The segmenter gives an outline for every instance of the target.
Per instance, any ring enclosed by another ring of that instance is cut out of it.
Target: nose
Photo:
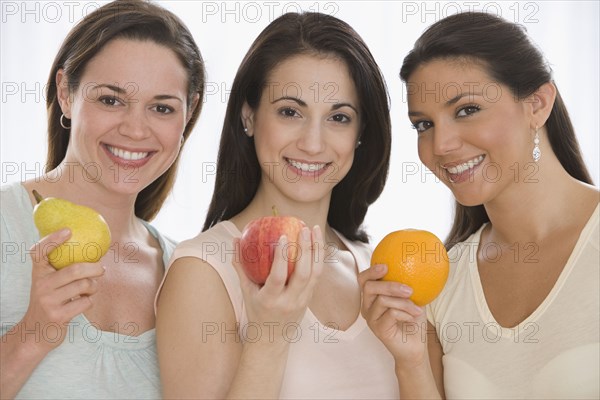
[[[433,151],[435,155],[442,156],[459,149],[462,145],[462,141],[458,129],[459,128],[452,124],[439,123],[435,125],[433,135]]]
[[[314,120],[316,121],[309,122],[306,126],[302,127],[302,131],[297,141],[297,147],[301,150],[311,155],[318,154],[324,151],[325,147],[324,134],[325,133],[321,125],[320,121]]]
[[[142,140],[150,135],[150,124],[149,124],[143,107],[135,107],[130,107],[130,108],[123,118],[119,126],[119,133],[132,139],[137,140]]]

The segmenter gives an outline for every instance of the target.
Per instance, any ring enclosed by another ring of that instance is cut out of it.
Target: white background
[[[212,192],[217,148],[229,90],[240,61],[256,36],[272,20],[287,11],[318,11],[336,16],[348,22],[365,40],[384,73],[390,93],[393,128],[392,162],[388,182],[382,196],[369,210],[364,223],[375,245],[387,232],[408,227],[430,230],[443,239],[448,233],[452,218],[452,198],[449,190],[421,165],[416,153],[416,134],[408,122],[404,89],[398,76],[402,60],[424,29],[437,20],[460,11],[477,10],[498,14],[511,21],[523,24],[549,60],[554,70],[555,79],[570,112],[588,166],[597,185],[599,177],[599,29],[599,1],[458,1],[454,2],[390,1],[215,2],[187,1],[158,1],[177,14],[188,25],[202,52],[207,68],[208,82],[202,115],[183,153],[177,182],[173,192],[153,224],[173,239],[182,240],[196,235],[201,229]],[[1,184],[30,179],[42,173],[46,154],[46,118],[44,88],[53,59],[62,41],[75,22],[104,3],[100,1],[2,1],[1,50]]]

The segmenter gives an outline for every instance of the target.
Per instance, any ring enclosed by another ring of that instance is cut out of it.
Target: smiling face
[[[509,88],[492,80],[481,66],[471,62],[444,59],[431,61],[417,68],[407,83],[409,116],[418,134],[418,147],[420,160],[441,179],[452,191],[458,202],[466,206],[480,205],[493,200],[507,189],[512,187],[519,170],[526,169],[531,162],[532,143],[532,130],[526,102],[516,100]]]
[[[63,112],[71,120],[70,139],[65,162],[81,165],[93,176],[93,180],[115,191],[132,194],[138,193],[165,172],[175,160],[179,152],[183,131],[191,114],[187,102],[187,75],[181,63],[172,51],[151,41],[143,41],[124,39],[115,39],[107,44],[86,66],[77,89],[72,94],[66,90],[66,80],[60,70],[56,78],[60,86],[59,95]]]
[[[299,55],[286,60],[277,66],[270,74],[257,109],[253,110],[246,104],[243,109],[243,123],[248,129],[248,134],[254,137],[256,151],[262,174],[259,191],[263,190],[275,200],[281,196],[300,202],[329,201],[333,187],[345,177],[352,165],[360,127],[359,102],[353,81],[344,62],[336,58],[310,55]]]

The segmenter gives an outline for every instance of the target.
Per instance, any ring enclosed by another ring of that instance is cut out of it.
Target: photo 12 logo
[[[205,1],[201,2],[201,19],[203,23],[214,21],[222,23],[234,22],[238,23],[242,22],[249,23],[270,22],[282,15],[291,12],[301,13],[304,11],[313,12],[317,12],[329,15],[336,15],[339,10],[339,5],[334,2],[288,2],[266,1],[262,2],[244,1],[221,1],[217,2]]]
[[[537,17],[540,10],[540,6],[538,2],[526,1],[508,1],[490,2],[468,1],[456,2],[458,1],[401,1],[402,13],[402,22],[404,23],[417,21],[424,24],[428,24],[433,23],[452,15],[465,12],[483,12],[497,15],[515,23],[531,24],[540,22]]]

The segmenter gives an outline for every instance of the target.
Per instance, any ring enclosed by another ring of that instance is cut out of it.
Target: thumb
[[[34,266],[46,266],[54,269],[49,262],[49,254],[67,240],[71,237],[71,232],[68,228],[64,228],[48,235],[41,239],[29,248],[29,252]]]
[[[358,277],[359,284],[362,290],[367,281],[380,279],[385,276],[388,270],[387,265],[383,264],[377,264],[372,266],[368,269],[360,273]]]

